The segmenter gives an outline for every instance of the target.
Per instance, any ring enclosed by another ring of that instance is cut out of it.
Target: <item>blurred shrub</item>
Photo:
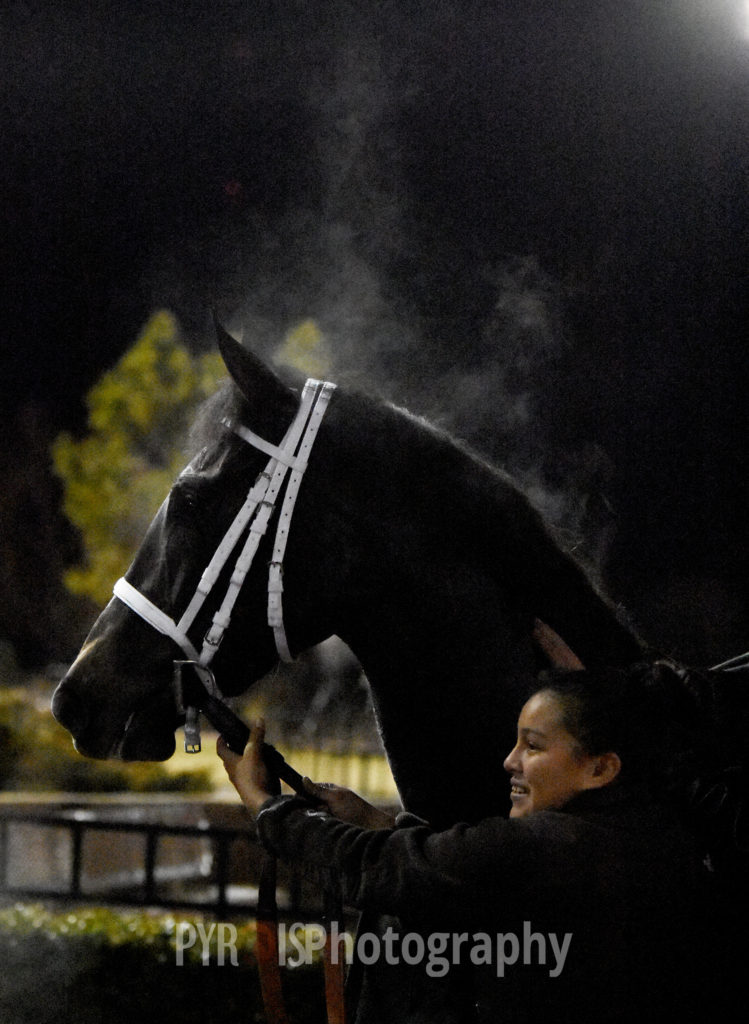
[[[120,791],[151,792],[177,791],[182,792],[209,792],[213,788],[209,770],[175,773],[156,763],[126,763],[90,760],[75,752],[69,733],[56,722],[48,709],[37,705],[28,690],[0,690],[0,787],[9,790],[81,792],[116,792]]]
[[[213,949],[207,966],[202,965],[200,941],[185,953],[182,967],[176,963],[176,930],[179,920],[196,922],[195,916],[145,912],[123,913],[103,908],[83,908],[54,913],[38,905],[21,905],[0,909],[0,1020],[5,1024],[156,1024],[178,1020],[182,1024],[234,1024],[238,1021],[259,1022],[265,1021],[254,954],[255,924],[237,925],[237,966],[233,965],[227,952],[223,966]],[[314,966],[284,971],[284,992],[293,1024],[323,1024],[325,1018],[320,967]]]
[[[181,445],[197,405],[215,390],[225,371],[218,352],[193,357],[181,341],[178,323],[172,314],[162,309],[151,316],[136,341],[113,368],[102,375],[87,394],[89,432],[79,440],[64,432],[56,438],[52,449],[53,465],[65,488],[64,512],[80,533],[85,555],[82,564],[68,570],[64,581],[71,593],[88,596],[101,607],[110,599],[112,583],[126,571],[147,527],[186,460]]]

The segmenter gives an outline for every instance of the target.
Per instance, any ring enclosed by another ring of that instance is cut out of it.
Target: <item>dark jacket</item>
[[[398,915],[397,935],[419,930],[426,944],[434,933],[466,935],[456,948],[463,965],[439,979],[426,977],[426,946],[423,961],[405,969],[379,963],[368,969],[386,980],[390,971],[393,1006],[377,1005],[377,986],[366,988],[356,1021],[453,1021],[470,1019],[475,1004],[480,1022],[528,1020],[540,1012],[556,1021],[641,1023],[665,1014],[676,1019],[700,1019],[705,926],[701,864],[674,817],[662,806],[644,804],[616,785],[579,795],[562,811],[542,811],[521,819],[489,818],[473,825],[459,824],[441,833],[407,820],[394,830],[370,831],[350,826],[289,796],[268,801],[257,818],[261,841],[280,856],[326,873],[334,868],[345,904],[366,912]],[[489,963],[474,962],[486,959],[483,935],[491,936],[496,953]],[[558,954],[569,934],[566,957]],[[505,954],[501,970],[497,948]]]

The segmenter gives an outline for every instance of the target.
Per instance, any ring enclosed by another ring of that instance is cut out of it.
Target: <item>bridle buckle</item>
[[[189,665],[210,693],[219,693],[214,674],[211,669],[192,659],[175,659],[173,663],[174,668],[172,680],[172,688],[177,715],[184,715],[184,748],[186,753],[198,753],[202,750],[200,724],[200,712],[188,695],[188,685],[184,677],[184,668]]]

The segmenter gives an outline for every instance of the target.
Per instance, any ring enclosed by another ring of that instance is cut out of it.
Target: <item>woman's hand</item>
[[[332,815],[347,823],[370,829],[382,829],[394,827],[396,821],[393,817],[370,804],[351,790],[331,783],[314,783],[306,777],[304,781],[306,790],[326,807]]]
[[[217,752],[223,763],[228,776],[246,807],[253,815],[257,815],[262,805],[273,795],[271,778],[267,770],[262,754],[265,731],[264,723],[260,720],[254,724],[249,742],[241,756],[232,751],[220,736],[217,743]],[[394,827],[395,821],[393,817],[370,804],[351,790],[328,783],[316,784],[305,778],[305,787],[311,796],[321,803],[334,816],[347,823],[370,829],[381,829]]]
[[[241,756],[232,751],[222,737],[218,737],[217,752],[223,763],[228,776],[238,793],[242,801],[252,814],[256,816],[263,803],[273,795],[271,779],[264,762],[262,751],[265,733],[265,723],[261,720],[254,724],[250,738]]]

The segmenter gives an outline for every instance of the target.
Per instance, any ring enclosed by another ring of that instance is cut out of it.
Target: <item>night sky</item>
[[[59,429],[82,426],[84,390],[129,346],[154,308],[171,307],[193,346],[208,347],[211,306],[259,352],[268,352],[295,323],[312,315],[330,340],[337,372],[352,371],[386,394],[438,420],[517,473],[565,536],[598,563],[612,595],[623,602],[649,640],[686,659],[710,662],[749,647],[746,289],[748,199],[749,4],[744,0],[574,0],[343,2],[32,2],[5,1],[1,15],[0,181],[3,207],[1,301],[4,472],[19,474],[19,458],[44,460],[45,446]],[[39,512],[27,521],[23,545],[50,526]],[[2,600],[29,581],[5,572]],[[22,646],[6,615],[0,629]],[[36,577],[59,571],[40,564]]]

